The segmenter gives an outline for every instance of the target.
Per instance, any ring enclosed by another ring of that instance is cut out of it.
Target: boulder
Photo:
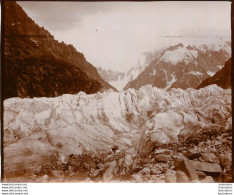
[[[205,162],[215,163],[219,164],[220,162],[218,158],[214,153],[208,152],[207,153],[203,153],[201,154],[202,156],[202,160]]]
[[[116,175],[117,168],[116,170],[117,162],[115,161],[110,162],[106,163],[107,168],[108,167],[103,175],[103,180],[106,182],[111,181],[114,176],[115,173]]]
[[[227,165],[231,165],[232,163],[232,157],[231,153],[224,153],[226,154],[221,154],[220,153],[219,158],[221,165],[223,168],[227,166]]]
[[[144,174],[146,175],[150,175],[150,169],[147,167],[146,167],[142,169],[142,172],[146,173]]]
[[[139,183],[143,181],[142,175],[139,173],[135,174],[133,174],[132,177],[134,181]]]
[[[159,155],[158,154],[170,155],[173,155],[173,150],[167,149],[158,149],[160,150],[156,150],[155,153],[155,154]]]
[[[214,179],[210,176],[206,176],[202,181],[201,179],[201,183],[214,183]]]
[[[196,170],[207,172],[214,173],[221,173],[222,171],[222,169],[220,165],[219,164],[211,163],[202,162],[190,160],[189,162],[190,162],[195,169]]]
[[[104,182],[108,182],[108,181],[112,180],[113,176],[113,174],[108,170],[103,174],[103,178]]]
[[[218,141],[215,141],[214,145],[216,146],[221,145],[222,145],[222,142]]]
[[[158,162],[167,162],[171,160],[171,155],[170,155],[159,154],[155,156],[155,160]]]
[[[147,181],[147,183],[149,179],[150,181],[151,175],[144,175],[143,177],[144,181]]]
[[[132,165],[133,161],[131,155],[126,155],[125,158],[125,162],[127,166],[128,167]]]
[[[168,169],[165,174],[165,182],[170,183],[176,183],[177,179],[176,175],[176,171],[169,169]]]
[[[151,175],[161,174],[159,173],[161,173],[161,169],[160,169],[156,167],[152,167],[150,171]]]
[[[150,138],[151,142],[156,143],[162,143],[167,144],[171,142],[170,138],[162,131],[155,131],[150,134]]]
[[[181,171],[176,171],[177,181],[177,182],[181,183],[185,183],[189,182],[189,179],[185,173]]]
[[[198,175],[194,167],[190,161],[191,160],[189,160],[183,156],[182,155],[180,156],[175,156],[174,159],[174,163],[175,169],[183,172],[186,173],[187,176],[192,180],[194,180],[199,179]]]
[[[198,158],[202,155],[193,149],[190,149],[188,150],[183,151],[183,155],[187,158],[192,160],[193,159]]]
[[[104,165],[101,163],[100,162],[97,166],[97,167],[99,170],[103,170],[104,169]]]
[[[96,177],[100,174],[101,170],[96,170],[92,172],[91,175],[92,177]]]
[[[201,171],[197,171],[197,173],[200,179],[201,178],[205,178],[206,176],[206,174],[205,173]]]
[[[227,133],[223,133],[221,136],[221,140],[225,139],[223,138],[228,138],[229,136],[229,134]]]

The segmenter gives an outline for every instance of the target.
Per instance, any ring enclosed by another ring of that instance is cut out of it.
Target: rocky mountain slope
[[[94,66],[87,62],[83,54],[77,51],[73,46],[58,42],[54,38],[49,32],[35,23],[16,2],[5,2],[4,7],[5,12],[4,25],[4,39],[5,43],[4,52],[4,99],[12,97],[39,97],[43,96],[52,97],[68,93],[73,94],[82,91],[89,93],[94,93],[98,91],[114,88],[101,78]]]
[[[168,91],[147,85],[138,90],[130,89],[118,92],[109,91],[88,95],[83,92],[73,95],[64,95],[54,98],[12,98],[4,101],[4,174],[6,182],[43,182],[54,181],[61,182],[65,181],[108,182],[120,181],[137,182],[197,182],[230,181],[231,171],[230,161],[231,156],[232,122],[231,99],[231,90],[220,88],[214,84],[198,90],[190,89],[185,90],[179,89],[172,89]]]
[[[168,48],[164,50],[158,60],[151,61],[149,65],[145,69],[136,79],[129,82],[123,89],[133,88],[138,89],[142,86],[149,84],[154,86],[168,90],[172,88],[179,88],[183,89],[192,88],[196,88],[200,85],[202,81],[209,77],[214,75],[216,72],[222,68],[225,61],[229,59],[231,54],[230,46],[227,42],[223,45],[219,45],[213,46],[202,45],[198,47],[193,46],[189,46],[185,47],[182,43]]]
[[[215,84],[225,89],[231,88],[231,57],[226,63],[225,61],[225,66],[220,70],[213,76],[208,78],[201,83],[198,87],[198,89],[210,85]]]

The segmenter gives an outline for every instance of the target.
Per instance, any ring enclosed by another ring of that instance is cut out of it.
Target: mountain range
[[[229,42],[224,42],[223,44],[211,45],[207,45],[205,44],[197,46],[190,46],[192,45],[184,46],[182,43],[162,49],[156,52],[146,52],[141,55],[138,62],[136,66],[132,67],[128,72],[122,72],[106,71],[99,68],[98,70],[100,74],[106,81],[110,83],[114,86],[119,90],[131,88],[138,89],[143,86],[149,84],[163,89],[168,90],[172,88],[179,88],[183,89],[190,88],[197,88],[202,82],[204,80],[212,76],[223,67],[225,62],[231,57],[231,46]]]
[[[141,54],[137,62],[136,66],[131,67],[128,71],[124,72],[115,71],[111,70],[107,70],[103,69],[100,67],[98,69],[99,74],[108,82],[113,86],[119,90],[122,90],[127,83],[137,78],[137,76],[145,70],[145,69],[150,63],[151,62],[159,57],[161,50],[153,52],[146,52]]]
[[[96,69],[93,65],[87,62],[83,54],[79,52],[70,44],[68,45],[63,42],[59,42],[45,29],[34,22],[16,2],[5,2],[4,34],[4,58],[3,81],[4,99],[14,97],[53,97],[68,93],[73,94],[83,91],[88,94],[111,89],[115,91],[130,88],[138,89],[143,86],[149,84],[153,86],[167,90],[174,88],[179,88],[183,89],[190,88],[196,88],[206,79],[212,76],[223,67],[225,62],[230,58],[231,54],[230,42],[210,46],[206,45],[194,46],[189,45],[185,47],[182,43],[170,47],[149,52],[145,52],[140,56],[136,65],[126,72],[118,72],[111,70],[105,70],[100,67]]]

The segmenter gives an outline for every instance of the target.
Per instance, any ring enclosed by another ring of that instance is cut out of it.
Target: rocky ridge
[[[231,52],[230,46],[227,42],[222,45],[209,47],[207,45],[203,45],[199,47],[195,46],[185,46],[181,43],[170,47],[166,49],[161,53],[160,57],[156,60],[151,61],[144,71],[140,73],[136,79],[129,82],[124,88],[125,89],[131,88],[138,89],[142,86],[150,84],[150,85],[168,90],[174,88],[179,88],[183,89],[192,88],[196,88],[200,85],[202,81],[212,76],[223,67],[224,63],[230,58]]]
[[[215,84],[225,89],[231,88],[231,57],[226,63],[225,61],[225,66],[220,70],[213,76],[205,80],[199,85],[197,89],[199,89],[209,85]]]
[[[53,97],[68,93],[72,94],[83,91],[89,94],[109,89],[116,90],[100,77],[95,67],[88,62],[86,60],[83,54],[79,52],[71,45],[67,45],[63,42],[59,42],[45,29],[34,22],[16,2],[5,2],[4,7],[5,13],[4,24],[4,30],[5,34],[4,39],[5,44],[4,51],[4,99],[12,97],[43,97],[41,96]]]

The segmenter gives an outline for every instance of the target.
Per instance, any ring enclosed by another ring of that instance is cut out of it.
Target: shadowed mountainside
[[[208,78],[201,83],[197,89],[199,89],[205,87],[209,85],[215,84],[225,89],[231,88],[231,59],[232,61],[231,57],[225,64],[225,66],[213,76],[209,78]]]
[[[53,97],[67,93],[72,94],[82,91],[89,94],[105,90],[112,88],[113,90],[117,90],[114,88],[101,78],[94,66],[87,62],[83,54],[77,51],[72,45],[58,42],[48,31],[41,27],[32,20],[16,2],[5,2],[5,17],[4,24],[5,30],[5,35],[4,39],[5,43],[4,54],[5,58],[4,65],[4,99],[14,97],[43,97],[41,96]]]

